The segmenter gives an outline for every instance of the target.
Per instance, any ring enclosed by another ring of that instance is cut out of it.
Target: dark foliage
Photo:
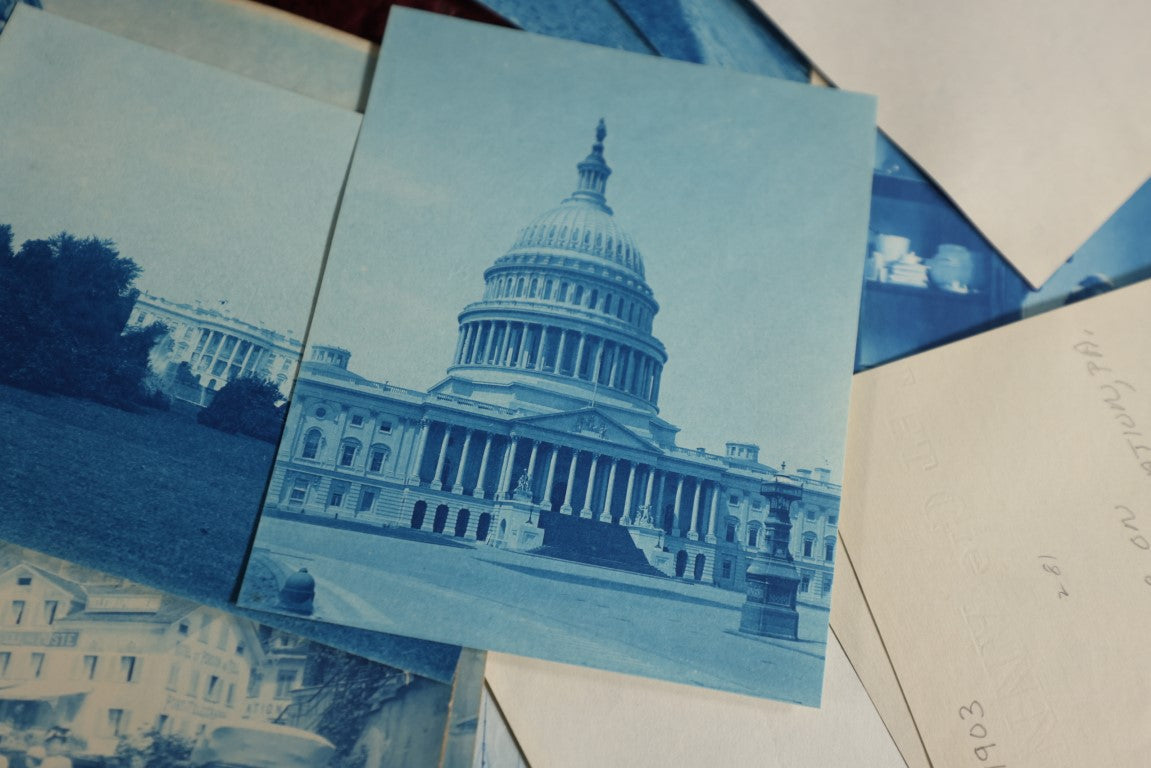
[[[10,227],[0,227],[0,354],[7,363],[0,371],[0,381],[36,391],[58,393],[88,398],[122,406],[142,402],[149,393],[144,389],[150,349],[166,330],[163,324],[123,331],[139,292],[132,286],[141,271],[133,260],[120,256],[113,242],[92,237],[80,239],[66,233],[44,240],[28,240],[13,254]]]
[[[198,422],[231,434],[241,434],[274,443],[278,442],[283,425],[284,410],[277,405],[281,397],[278,387],[270,381],[256,377],[242,376],[231,381],[218,391],[210,404],[198,416]]]
[[[317,718],[314,729],[338,748],[334,765],[346,768],[363,764],[363,756],[356,747],[368,722],[392,696],[409,681],[404,672],[325,646],[312,643],[304,681],[310,692],[295,704],[300,714]]]
[[[153,730],[132,739],[122,737],[116,748],[117,765],[127,768],[173,768],[186,765],[193,748],[193,741],[178,735],[166,734]]]

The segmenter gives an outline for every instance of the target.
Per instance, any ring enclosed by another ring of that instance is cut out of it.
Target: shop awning
[[[79,684],[75,682],[65,681],[33,680],[16,683],[7,687],[0,687],[0,701],[41,701],[70,696],[85,695],[92,691],[92,686]]]

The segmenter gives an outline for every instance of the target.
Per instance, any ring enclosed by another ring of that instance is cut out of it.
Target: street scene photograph
[[[17,546],[0,542],[0,758],[3,764],[114,768],[162,768],[224,765],[311,768],[393,768],[439,763],[451,710],[466,703],[452,700],[452,686],[349,654],[290,633]],[[478,718],[479,696],[467,698],[467,718]]]

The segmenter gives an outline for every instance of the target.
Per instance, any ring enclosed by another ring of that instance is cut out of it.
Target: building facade
[[[172,396],[201,406],[209,403],[213,393],[235,378],[245,375],[267,379],[275,382],[286,399],[297,370],[302,348],[301,341],[285,334],[258,326],[202,304],[182,304],[141,292],[128,321],[128,327],[145,327],[159,321],[169,330],[157,341],[151,353],[150,364],[159,379],[161,389]],[[181,363],[188,364],[181,374]]]
[[[86,755],[113,755],[119,739],[152,730],[195,738],[210,723],[242,719],[248,702],[252,672],[264,666],[265,656],[251,622],[154,591],[105,583],[83,584],[23,562],[0,574],[0,722],[17,732],[38,733],[55,726],[68,729],[72,741],[82,744]]]
[[[742,589],[749,559],[762,545],[767,506],[759,487],[784,469],[761,464],[756,444],[731,442],[720,455],[676,445],[678,427],[661,417],[658,403],[667,350],[652,330],[660,306],[646,280],[643,258],[633,239],[619,226],[604,196],[610,169],[602,154],[606,132],[601,120],[591,152],[578,166],[577,188],[570,196],[523,228],[509,250],[485,270],[483,295],[460,312],[457,344],[444,378],[426,392],[366,379],[350,370],[348,350],[315,345],[301,369],[265,504],[265,513],[339,516],[381,525],[410,527],[487,544]],[[793,505],[792,551],[801,575],[800,600],[828,605],[840,491],[825,468],[796,472],[804,486],[803,500]]]

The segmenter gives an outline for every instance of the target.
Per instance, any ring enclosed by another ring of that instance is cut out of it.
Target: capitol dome
[[[604,260],[633,271],[640,279],[644,278],[644,269],[641,255],[631,236],[620,227],[608,206],[574,196],[541,215],[523,229],[507,255],[513,257],[528,253],[550,252],[585,256]]]
[[[634,241],[617,222],[605,198],[606,181],[612,172],[604,158],[605,124],[600,119],[591,151],[577,166],[578,180],[574,193],[521,229],[512,246],[484,272],[485,289],[481,300],[468,305],[460,315],[460,331],[455,358],[449,372],[455,377],[493,385],[535,382],[582,397],[602,400],[605,395],[619,398],[619,402],[654,412],[658,397],[660,375],[668,357],[661,342],[652,335],[652,321],[659,308],[645,277],[644,263]]]

